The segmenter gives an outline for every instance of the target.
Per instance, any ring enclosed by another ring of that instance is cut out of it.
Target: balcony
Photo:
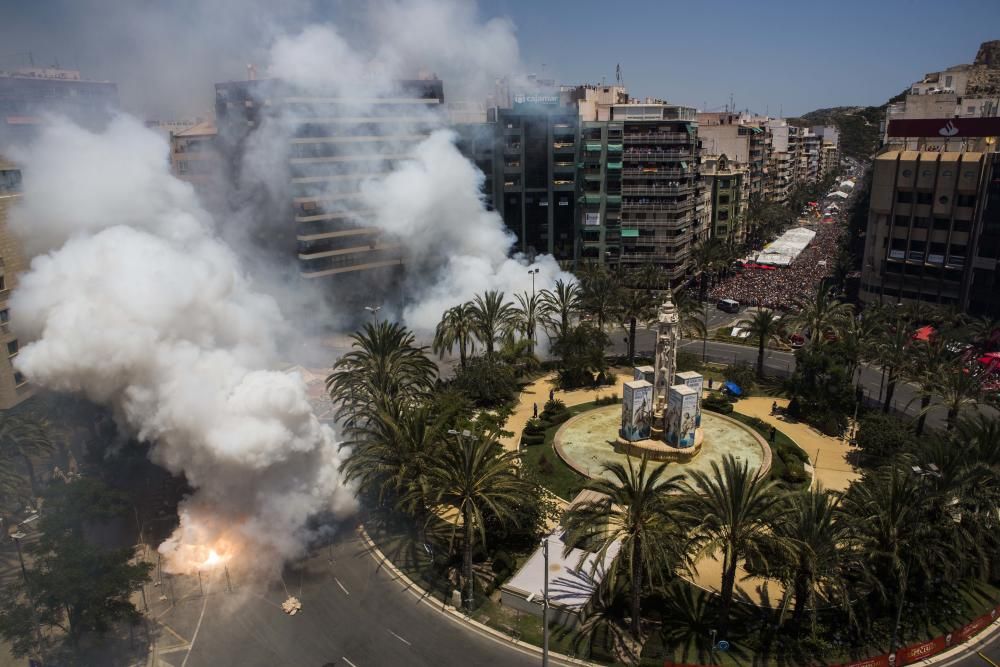
[[[628,195],[657,196],[674,196],[688,194],[694,190],[694,186],[691,182],[690,184],[673,187],[656,187],[629,185],[623,185],[622,190],[623,194]]]
[[[625,135],[624,140],[624,144],[634,145],[638,144],[655,145],[688,144],[693,140],[689,134],[681,132],[670,132],[668,133],[650,133],[646,134],[632,133]]]
[[[664,151],[648,149],[633,149],[624,150],[624,159],[632,161],[661,162],[681,160],[691,158],[691,151]]]
[[[647,178],[662,179],[676,179],[691,176],[692,172],[679,169],[662,168],[654,167],[636,168],[627,168],[623,170],[623,175],[627,177],[632,177],[639,176]]]
[[[557,141],[553,143],[553,150],[557,152],[575,151],[575,143],[571,141]]]
[[[623,210],[646,211],[681,212],[692,210],[696,202],[694,198],[679,202],[668,202],[643,199],[628,198],[623,201]]]
[[[505,144],[504,149],[504,154],[520,154],[521,146],[518,142],[517,144]]]

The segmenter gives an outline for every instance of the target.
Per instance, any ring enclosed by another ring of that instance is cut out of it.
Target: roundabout
[[[582,475],[591,478],[612,478],[603,468],[606,463],[620,463],[626,466],[629,458],[637,459],[620,446],[613,436],[621,419],[621,406],[611,405],[588,411],[571,418],[556,433],[553,444],[557,453],[564,462]],[[705,411],[702,415],[701,429],[704,434],[699,454],[686,462],[672,461],[668,470],[670,474],[683,474],[689,481],[694,471],[710,473],[713,461],[721,464],[723,457],[732,454],[739,462],[747,462],[750,468],[766,473],[771,467],[771,450],[762,437],[744,424],[722,415]]]

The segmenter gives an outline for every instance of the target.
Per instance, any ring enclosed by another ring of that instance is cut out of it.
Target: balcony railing
[[[694,197],[681,202],[663,202],[659,201],[630,198],[623,199],[623,209],[627,210],[680,212],[692,209],[696,203]]]
[[[693,172],[679,169],[661,168],[652,167],[648,168],[629,168],[623,169],[623,175],[627,177],[632,177],[639,176],[647,178],[664,179],[673,179],[691,176]]]
[[[623,185],[622,192],[625,195],[662,196],[675,196],[690,193],[694,188],[693,183],[685,185],[672,187],[658,187],[627,185]]]
[[[657,133],[641,134],[635,133],[625,134],[624,141],[625,144],[656,144],[660,145],[667,144],[686,144],[692,142],[692,137],[686,133],[680,132],[676,133]]]
[[[665,151],[638,149],[633,149],[624,150],[624,158],[633,161],[645,161],[649,162],[672,161],[690,159],[692,155],[690,151]]]

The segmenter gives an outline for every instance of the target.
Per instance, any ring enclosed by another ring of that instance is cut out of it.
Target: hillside
[[[799,117],[787,119],[790,124],[806,127],[817,125],[832,125],[837,127],[840,133],[840,145],[842,154],[861,160],[868,160],[880,143],[879,131],[880,123],[884,119],[886,110],[888,104],[902,99],[902,93],[880,106],[845,106],[813,110]]]

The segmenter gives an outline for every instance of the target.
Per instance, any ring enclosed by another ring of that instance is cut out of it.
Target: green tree
[[[931,405],[934,389],[946,367],[948,356],[945,346],[945,339],[941,336],[936,336],[926,341],[912,341],[910,353],[904,358],[904,365],[903,375],[920,386],[920,395],[921,403],[916,426],[916,436],[922,436],[925,425],[926,417]]]
[[[523,497],[532,491],[532,485],[518,475],[516,463],[519,455],[515,452],[505,452],[495,439],[481,433],[466,437],[460,434],[452,434],[434,458],[428,472],[429,488],[433,490],[433,501],[441,508],[456,508],[462,518],[463,546],[464,604],[470,611],[473,599],[473,549],[477,536],[484,548],[486,543],[485,516],[487,512],[498,522],[514,521],[517,515],[516,509]]]
[[[770,481],[759,471],[751,470],[747,461],[738,461],[731,455],[727,455],[720,466],[717,461],[712,462],[711,472],[693,471],[682,502],[682,516],[691,528],[691,540],[695,553],[694,561],[717,554],[722,556],[722,576],[720,590],[719,634],[726,637],[738,566],[741,561],[751,560],[766,567],[768,556],[787,548],[787,543],[774,533],[773,528],[782,518],[786,508],[774,482]]]
[[[436,375],[436,367],[426,354],[427,348],[416,345],[413,333],[398,323],[384,321],[377,323],[366,323],[362,330],[352,335],[352,350],[337,360],[326,380],[326,388],[335,404],[339,405],[337,416],[352,427],[380,406],[399,400],[424,400],[430,396]]]
[[[602,267],[594,267],[581,276],[581,289],[580,302],[582,310],[589,314],[596,320],[597,328],[603,332],[606,322],[613,317],[618,308],[621,297],[621,287],[617,276]]]
[[[983,398],[982,379],[975,368],[959,359],[944,367],[942,372],[932,384],[933,390],[941,406],[946,407],[946,427],[949,431],[954,428],[963,411],[977,407]]]
[[[890,462],[893,458],[910,450],[910,444],[913,439],[910,430],[902,420],[894,416],[878,413],[864,415],[859,421],[856,439],[857,444],[861,452],[863,462],[867,465],[882,465]]]
[[[429,406],[414,407],[404,403],[390,402],[377,408],[371,419],[354,431],[351,438],[344,443],[350,453],[342,467],[345,481],[357,483],[360,493],[374,495],[380,505],[387,501],[395,504],[397,509],[412,516],[424,514],[431,491],[428,478],[428,470],[453,415],[448,412],[433,412]]]
[[[436,327],[432,350],[441,357],[452,352],[453,348],[458,347],[461,367],[465,367],[468,354],[474,351],[474,323],[471,304],[465,303],[450,308],[443,314],[442,319]]]
[[[530,342],[529,351],[533,356],[538,327],[544,315],[545,307],[541,293],[532,294],[524,293],[515,295],[518,305],[514,318],[515,328]]]
[[[19,460],[27,472],[32,497],[39,496],[39,488],[34,463],[39,458],[50,459],[54,449],[51,424],[47,419],[32,413],[4,414],[0,419],[0,460]]]
[[[626,326],[627,334],[627,354],[630,364],[634,364],[636,332],[637,324],[647,322],[655,317],[656,309],[651,292],[638,289],[625,289],[620,304],[620,314]]]
[[[827,334],[841,338],[843,328],[853,314],[853,307],[849,304],[839,302],[832,295],[831,289],[827,286],[822,286],[818,289],[815,299],[807,300],[799,300],[796,305],[798,311],[791,319],[790,326],[795,326],[809,332],[809,339],[812,344],[819,345]]]
[[[491,356],[472,357],[468,362],[466,367],[458,370],[453,378],[451,386],[456,389],[476,406],[482,408],[493,408],[512,401],[517,391],[517,377],[513,366],[502,358],[495,355]],[[526,351],[526,345],[518,346],[522,351]]]
[[[776,317],[773,311],[765,309],[760,309],[751,318],[743,319],[738,322],[738,326],[745,328],[750,332],[752,338],[756,339],[758,343],[758,353],[756,369],[758,378],[764,378],[764,362],[766,345],[773,340],[779,340],[783,332],[783,324],[780,317]]]
[[[608,344],[607,334],[588,323],[584,322],[568,329],[552,342],[552,352],[560,358],[559,373],[559,385],[565,389],[586,385],[592,382],[594,373],[602,373],[606,367],[604,352]]]
[[[541,294],[543,307],[542,321],[551,338],[558,338],[568,331],[581,308],[580,299],[580,292],[577,283],[557,279],[553,290],[543,290]]]
[[[34,647],[32,624],[63,630],[74,645],[88,631],[105,632],[120,620],[137,620],[141,615],[130,600],[131,595],[149,580],[150,563],[132,563],[131,549],[104,549],[87,536],[86,526],[102,523],[127,511],[127,500],[97,480],[84,478],[67,484],[55,483],[47,490],[44,514],[39,521],[40,540],[33,550],[34,557],[27,572],[28,588],[19,582],[7,591],[6,602],[0,614],[0,636],[11,642],[15,652],[22,656]]]
[[[494,353],[495,345],[515,327],[517,315],[515,307],[510,303],[505,301],[503,292],[496,290],[488,290],[484,294],[475,296],[472,305],[472,319],[476,338],[484,345],[486,355],[491,357]]]
[[[641,597],[647,586],[647,580],[660,579],[677,565],[679,554],[669,552],[669,545],[676,544],[678,533],[667,507],[670,494],[680,490],[680,475],[667,477],[667,464],[660,464],[649,470],[645,456],[637,470],[629,457],[627,467],[619,463],[607,463],[602,467],[612,477],[589,481],[585,488],[600,496],[573,506],[564,518],[566,552],[573,548],[581,548],[596,555],[593,567],[599,567],[607,561],[609,550],[618,545],[617,559],[622,563],[629,579],[631,594],[631,630],[634,638],[641,638]]]

